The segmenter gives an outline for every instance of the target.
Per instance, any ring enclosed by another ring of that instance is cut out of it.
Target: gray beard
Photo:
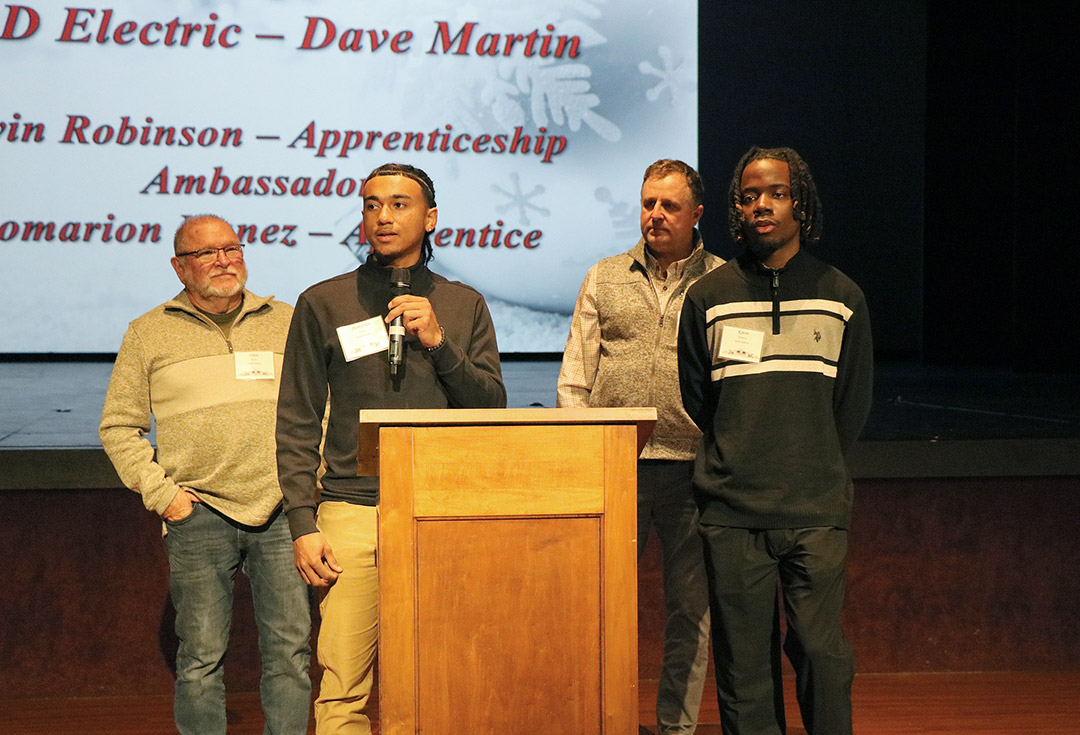
[[[226,288],[209,285],[197,292],[204,298],[230,298],[240,293],[244,288],[246,284],[246,275],[237,275],[237,283],[232,287]]]

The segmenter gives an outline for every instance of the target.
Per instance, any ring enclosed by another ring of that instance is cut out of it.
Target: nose
[[[771,213],[771,208],[768,204],[764,193],[762,193],[753,201],[753,210],[755,214],[762,213]]]
[[[662,206],[660,202],[656,202],[650,211],[649,217],[653,220],[657,220],[662,219],[663,215],[663,211]]]
[[[391,211],[389,204],[380,205],[377,215],[377,222],[382,223],[388,223],[392,222]]]
[[[222,264],[229,265],[231,262],[224,249],[217,249],[215,252],[215,264]]]

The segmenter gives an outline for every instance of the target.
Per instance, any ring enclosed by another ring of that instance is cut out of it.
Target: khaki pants
[[[378,580],[376,562],[377,530],[377,511],[375,507],[328,501],[320,504],[317,513],[317,524],[343,570],[319,604],[322,621],[318,639],[317,658],[324,670],[315,706],[316,732],[320,735],[371,735],[371,724],[366,712],[372,687],[378,639]]]

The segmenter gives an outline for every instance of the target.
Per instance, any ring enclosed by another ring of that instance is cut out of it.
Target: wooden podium
[[[636,548],[636,459],[656,420],[655,408],[625,409],[478,409],[361,411],[359,474],[380,475],[379,566],[380,624],[379,666],[380,724],[383,735],[537,734],[552,735],[634,735],[638,732]]]

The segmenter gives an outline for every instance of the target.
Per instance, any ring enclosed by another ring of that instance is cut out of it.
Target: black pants
[[[807,735],[851,735],[851,687],[854,676],[853,652],[841,629],[847,549],[847,530],[832,528],[774,529],[748,529],[703,525],[699,528],[704,541],[711,610],[713,649],[723,733],[727,735],[782,735],[786,732],[777,627],[777,583],[779,579],[788,626],[783,648],[796,672],[797,697]]]

